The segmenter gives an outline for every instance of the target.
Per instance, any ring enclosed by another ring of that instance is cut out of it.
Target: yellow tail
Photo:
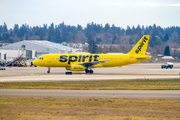
[[[128,54],[135,55],[145,55],[149,40],[150,36],[151,35],[144,35],[139,41]]]

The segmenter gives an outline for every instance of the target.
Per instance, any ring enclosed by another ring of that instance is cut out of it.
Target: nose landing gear
[[[49,74],[50,73],[50,69],[49,67],[47,73]]]

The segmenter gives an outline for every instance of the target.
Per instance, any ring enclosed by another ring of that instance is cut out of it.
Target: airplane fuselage
[[[143,55],[143,57],[148,57],[140,60],[137,60],[136,58],[141,56],[137,55],[139,56],[124,54],[47,54],[49,55],[44,55],[40,56],[38,60],[33,62],[35,65],[38,64],[38,66],[45,67],[68,67],[74,64],[79,63],[89,62],[100,61],[106,61],[105,63],[101,63],[97,65],[93,65],[92,68],[101,67],[113,67],[126,65],[141,62],[152,58],[150,57],[152,56],[147,56]]]

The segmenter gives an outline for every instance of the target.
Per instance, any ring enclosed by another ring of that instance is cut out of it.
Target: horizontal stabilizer
[[[149,58],[151,57],[136,57],[136,60],[140,60]]]

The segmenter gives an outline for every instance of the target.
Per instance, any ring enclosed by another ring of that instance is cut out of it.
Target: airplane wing
[[[105,63],[107,61],[94,61],[92,62],[86,62],[80,63],[76,63],[76,65],[82,65],[86,67],[99,64],[101,63]]]

